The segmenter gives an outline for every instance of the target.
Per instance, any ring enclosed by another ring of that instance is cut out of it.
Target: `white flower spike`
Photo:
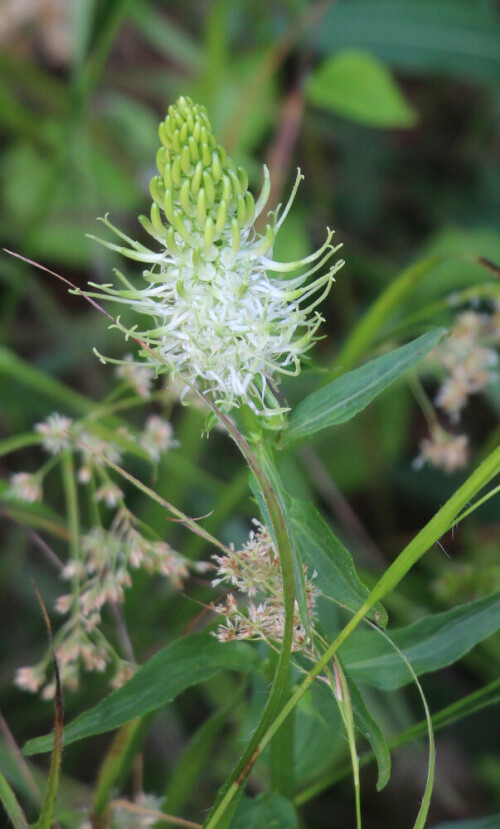
[[[298,374],[301,356],[313,343],[322,318],[315,309],[328,292],[343,261],[337,261],[322,275],[316,276],[341,246],[331,246],[332,230],[328,230],[326,241],[318,251],[296,262],[278,263],[271,257],[275,238],[290,208],[302,177],[299,171],[288,205],[269,214],[270,220],[263,235],[258,234],[253,223],[266,206],[270,190],[269,172],[264,166],[264,185],[257,204],[247,188],[248,177],[243,167],[238,169],[215,139],[205,108],[182,96],[170,108],[159,130],[162,145],[157,155],[158,174],[151,181],[152,206],[150,219],[140,216],[140,223],[161,248],[156,252],[127,237],[105,217],[102,222],[128,245],[102,244],[148,266],[143,275],[147,286],[138,289],[117,271],[123,287],[92,285],[100,291],[91,295],[114,300],[151,321],[141,330],[135,322],[129,327],[118,321],[121,330],[142,339],[153,352],[141,355],[158,371],[169,370],[213,399],[225,413],[245,403],[257,413],[265,416],[283,413],[269,384],[276,386],[279,373]],[[282,277],[298,270],[300,275]]]

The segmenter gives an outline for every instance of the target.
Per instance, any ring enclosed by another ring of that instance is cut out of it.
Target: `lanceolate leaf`
[[[64,729],[64,746],[92,735],[110,731],[137,717],[142,716],[170,702],[185,689],[208,679],[220,671],[226,669],[249,671],[254,667],[257,659],[255,651],[249,644],[241,642],[221,643],[205,631],[183,638],[166,647],[149,660],[125,685],[112,693],[93,708],[79,716]],[[28,742],[24,748],[24,753],[29,755],[49,750],[52,744],[52,734]]]
[[[371,361],[365,365],[338,378],[316,391],[300,403],[291,413],[285,439],[288,443],[321,430],[349,420],[366,407],[372,400],[392,383],[420,361],[440,341],[446,330],[441,328],[427,333],[415,340],[391,352]]]
[[[408,659],[417,675],[437,670],[451,664],[459,659],[478,643],[500,628],[500,592],[490,596],[426,618],[391,633],[392,640]],[[383,689],[396,689],[411,682],[412,678],[406,666],[398,654],[385,639],[374,631],[357,631],[342,646],[340,650],[346,670],[354,677]]]
[[[317,572],[315,582],[323,594],[339,604],[353,611],[357,611],[361,606],[369,594],[369,590],[358,577],[350,554],[333,533],[314,505],[297,499],[291,499],[291,505],[288,512],[291,534],[294,544],[303,563],[307,565],[310,574]],[[366,616],[384,628],[387,623],[387,613],[378,602]]]

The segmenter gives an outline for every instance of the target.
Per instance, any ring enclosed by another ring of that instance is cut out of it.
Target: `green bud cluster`
[[[148,230],[165,242],[173,254],[178,255],[180,251],[176,233],[188,246],[197,247],[201,244],[207,254],[226,232],[231,240],[234,253],[239,249],[241,232],[252,224],[255,214],[255,200],[248,190],[248,175],[244,169],[235,165],[222,146],[217,143],[205,107],[194,103],[189,97],[181,97],[169,107],[167,116],[158,129],[162,145],[157,154],[158,175],[153,178],[150,186],[153,203],[151,210],[151,223],[143,217],[142,221]],[[169,226],[163,224],[161,211],[165,214]]]

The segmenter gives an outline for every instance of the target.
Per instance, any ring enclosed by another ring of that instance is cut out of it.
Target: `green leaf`
[[[0,798],[11,821],[15,829],[29,829],[29,824],[19,803],[16,796],[3,774],[0,771]]]
[[[352,677],[346,674],[352,704],[355,724],[368,741],[376,758],[378,770],[377,790],[380,791],[386,786],[389,780],[391,771],[391,759],[388,744],[382,731],[365,704],[363,697]]]
[[[500,592],[442,613],[432,615],[391,633],[391,638],[408,659],[417,675],[435,671],[454,663],[477,644],[500,628]],[[357,631],[342,646],[340,652],[347,671],[357,679],[387,690],[399,688],[411,682],[412,678],[405,664],[386,640],[373,631]]]
[[[350,554],[336,537],[313,504],[295,499],[291,499],[291,505],[288,512],[290,531],[294,544],[303,563],[307,565],[310,573],[317,571],[316,583],[324,595],[352,611],[357,611],[369,595],[369,590],[358,577]],[[387,613],[378,602],[367,615],[381,627],[385,627],[387,623]]]
[[[345,50],[326,60],[312,75],[306,87],[306,96],[311,103],[337,114],[371,127],[388,128],[405,128],[414,126],[417,120],[417,114],[404,97],[385,65],[377,58],[365,52],[354,50]]]
[[[462,821],[441,823],[432,829],[497,829],[500,825],[500,812],[496,813],[496,814],[485,817]]]
[[[156,654],[123,686],[112,693],[94,707],[80,715],[64,729],[64,746],[90,736],[110,731],[137,717],[143,716],[169,703],[185,689],[208,679],[220,671],[225,669],[249,671],[255,666],[257,658],[255,651],[249,644],[241,642],[220,643],[206,631],[176,641]],[[29,741],[23,750],[26,755],[36,754],[50,749],[52,742],[52,734]]]
[[[230,824],[230,829],[277,829],[297,829],[298,821],[293,804],[281,795],[272,792],[261,794],[254,798],[243,797]]]
[[[380,0],[356,0],[356,3],[339,3],[332,5],[317,27],[310,32],[315,48],[328,54],[347,48],[365,49],[396,68],[409,73],[425,74],[436,73],[449,76],[498,82],[500,75],[500,53],[498,46],[500,31],[498,16],[492,4],[472,3],[466,0]]]
[[[429,332],[409,343],[369,362],[361,367],[342,376],[314,392],[297,406],[290,415],[288,428],[285,434],[286,444],[326,428],[348,421],[365,408],[372,400],[392,383],[420,361],[427,353],[433,349],[446,332],[441,328]]]

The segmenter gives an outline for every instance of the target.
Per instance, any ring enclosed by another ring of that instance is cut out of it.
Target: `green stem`
[[[439,420],[435,409],[425,391],[418,375],[414,372],[410,377],[410,386],[416,400],[419,405],[426,420],[428,427],[431,432],[439,426]]]
[[[75,473],[72,453],[70,449],[65,449],[62,454],[63,485],[68,519],[70,558],[75,561],[79,561],[79,548],[80,526],[78,503],[78,497],[75,479]],[[78,577],[75,575],[76,583],[74,586],[75,592],[79,590]]]
[[[263,468],[255,454],[232,421],[220,412],[212,402],[207,400],[210,407],[225,426],[240,450],[256,479],[266,504],[274,531],[281,565],[284,595],[284,609],[285,617],[283,639],[272,687],[259,723],[238,763],[230,775],[204,825],[204,829],[215,829],[220,823],[261,753],[260,742],[276,716],[286,690],[287,685],[292,643],[294,606],[295,594],[293,561],[291,544],[283,514],[276,495]]]

